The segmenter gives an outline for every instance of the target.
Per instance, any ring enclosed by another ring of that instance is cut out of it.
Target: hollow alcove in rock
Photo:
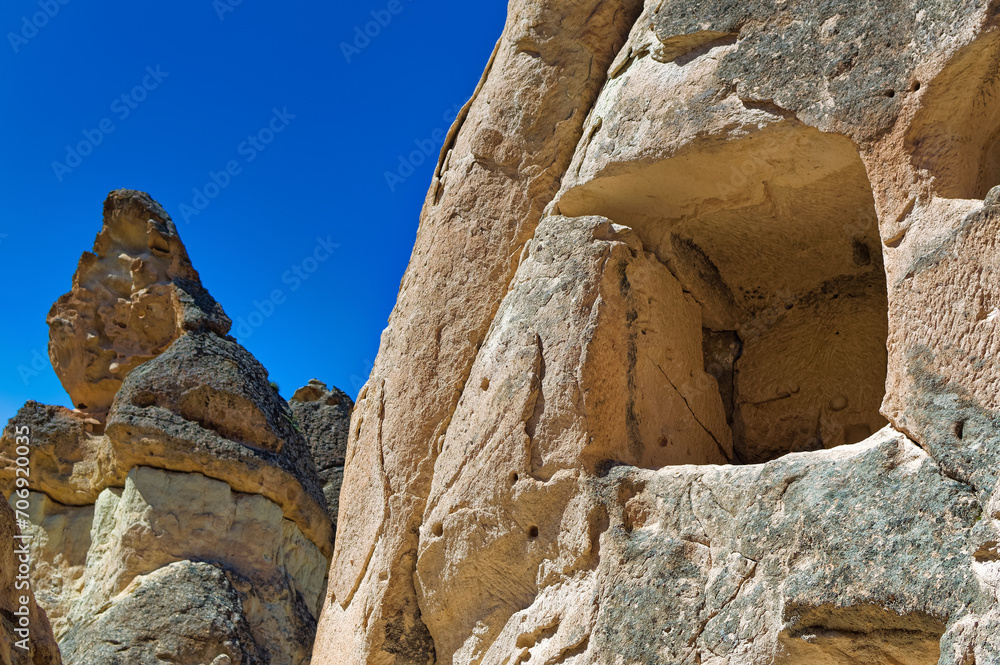
[[[987,33],[963,49],[926,88],[926,95],[907,135],[908,147],[916,167],[934,179],[933,189],[938,196],[951,199],[983,199],[991,188],[1000,184],[1000,32]]]
[[[940,659],[940,643],[945,627],[938,619],[921,613],[902,615],[871,605],[839,608],[827,606],[815,608],[786,608],[786,628],[779,637],[781,650],[774,661],[775,665],[935,665]]]
[[[887,321],[886,283],[871,187],[857,150],[848,138],[819,131],[793,120],[785,120],[743,138],[710,141],[661,161],[611,164],[596,178],[563,194],[558,212],[572,216],[598,214],[636,230],[647,250],[665,265],[700,305],[705,368],[718,383],[701,389],[719,390],[733,435],[736,462],[758,463],[789,453],[859,442],[886,424],[878,409],[885,392]]]

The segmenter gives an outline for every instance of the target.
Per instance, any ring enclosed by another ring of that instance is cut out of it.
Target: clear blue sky
[[[0,158],[0,254],[6,323],[0,330],[0,417],[5,422],[26,399],[68,406],[68,398],[48,363],[46,314],[54,300],[68,290],[80,253],[90,249],[101,224],[102,201],[110,190],[123,187],[147,191],[171,213],[204,284],[234,320],[246,319],[273,290],[282,289],[287,299],[249,335],[236,336],[265,365],[286,396],[314,376],[355,395],[369,372],[415,238],[419,213],[443,134],[457,110],[471,95],[504,24],[506,2],[372,0],[350,3],[244,0],[180,0],[169,3],[141,3],[107,0],[6,0],[0,7],[0,70],[7,100],[0,107],[4,149]],[[283,275],[312,255],[320,236],[340,246],[299,285]],[[420,149],[432,152],[409,176],[387,183],[385,172],[408,173],[398,160]],[[209,174],[226,170],[228,162],[236,162],[227,186],[215,189]],[[267,134],[277,108],[276,135]],[[365,28],[376,37],[357,38]],[[198,199],[195,189],[214,198]]]

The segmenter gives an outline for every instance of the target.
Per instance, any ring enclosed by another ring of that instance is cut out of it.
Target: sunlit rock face
[[[313,662],[390,664],[613,663],[966,665],[1000,661],[1000,496],[995,485],[1000,451],[1000,255],[999,16],[986,0],[855,3],[839,2],[511,0],[507,24],[479,88],[451,132],[429,190],[413,255],[372,372],[354,410],[347,449],[336,546]]]
[[[104,207],[104,223],[91,252],[84,253],[74,276],[72,289],[54,304],[48,318],[50,330],[49,354],[54,368],[77,409],[100,414],[108,410],[125,376],[134,368],[160,354],[186,330],[210,330],[224,337],[232,322],[201,284],[169,215],[145,193],[119,189],[109,195]]]
[[[30,539],[32,616],[36,647],[29,657],[0,642],[0,663],[59,663],[56,639],[67,665],[93,665],[170,662],[185,665],[297,665],[309,661],[333,549],[331,509],[337,502],[337,443],[345,439],[352,403],[344,393],[323,385],[315,407],[301,414],[278,394],[262,365],[228,333],[229,318],[201,285],[169,215],[146,193],[122,190],[109,194],[103,227],[92,253],[84,254],[70,293],[58,300],[50,315],[52,362],[77,408],[72,410],[29,401],[7,425],[0,448],[0,489],[28,515],[22,529]],[[32,473],[19,481],[17,457],[24,453]],[[10,539],[4,535],[0,556],[11,556]]]

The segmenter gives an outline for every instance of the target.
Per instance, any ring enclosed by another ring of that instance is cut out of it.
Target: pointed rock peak
[[[49,354],[56,372],[77,408],[96,414],[106,413],[127,372],[166,350],[174,340],[187,331],[210,331],[225,336],[232,322],[203,286],[171,219],[164,209],[146,193],[124,189],[111,192],[105,202],[103,226],[95,241],[93,251],[84,253],[74,276],[71,290],[55,303],[48,316],[50,331]]]
[[[317,379],[311,379],[307,385],[296,390],[290,401],[308,403],[324,400],[327,405],[336,406],[346,399],[346,401],[350,401],[343,392],[336,388],[329,389],[325,383]]]

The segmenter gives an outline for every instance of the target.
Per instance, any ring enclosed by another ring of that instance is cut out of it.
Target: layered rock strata
[[[325,664],[656,663],[885,663],[965,665],[1000,662],[1000,489],[999,253],[1000,117],[1000,14],[985,0],[950,3],[581,2],[511,1],[507,25],[481,84],[449,137],[425,202],[417,243],[371,377],[358,399],[348,442],[338,539],[314,660]]]
[[[4,430],[0,479],[7,495],[14,486],[12,451],[15,430],[28,431],[30,454],[29,511],[33,562],[32,581],[39,604],[47,611],[66,664],[102,663],[297,664],[308,661],[323,598],[333,542],[333,525],[312,451],[329,443],[307,441],[290,407],[269,384],[267,371],[227,333],[230,321],[201,284],[169,217],[147,194],[122,190],[110,194],[94,251],[84,255],[71,292],[58,300],[50,316],[52,363],[78,408],[74,410],[28,402]]]

